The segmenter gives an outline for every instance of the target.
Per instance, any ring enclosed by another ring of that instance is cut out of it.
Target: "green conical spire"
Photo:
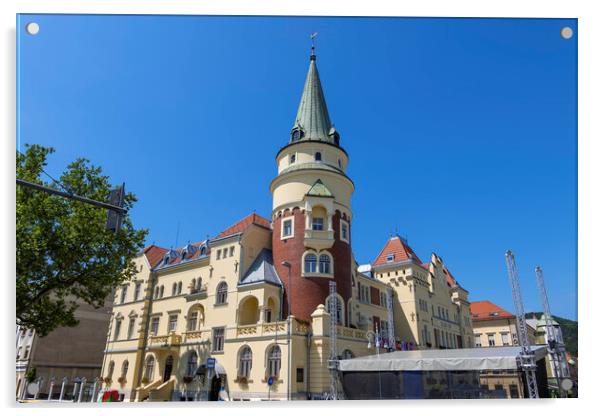
[[[338,134],[331,123],[325,99],[316,64],[316,58],[313,47],[310,59],[310,64],[298,110],[292,130],[291,141],[306,140],[315,140],[326,141],[338,145]]]

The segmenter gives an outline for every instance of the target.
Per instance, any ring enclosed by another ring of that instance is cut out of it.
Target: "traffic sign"
[[[267,383],[269,386],[273,385],[273,381],[274,381],[272,376],[270,376],[267,381]]]
[[[206,361],[206,368],[209,369],[215,369],[216,358],[208,357]]]

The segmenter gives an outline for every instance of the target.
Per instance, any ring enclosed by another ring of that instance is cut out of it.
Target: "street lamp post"
[[[288,286],[287,297],[288,313],[287,322],[288,320],[287,329],[287,339],[288,337],[287,346],[288,366],[287,389],[287,400],[291,401],[291,384],[292,370],[291,366],[292,362],[291,357],[291,327],[292,323],[291,298],[292,293],[291,272],[291,264],[287,261],[282,261],[281,265],[288,269]]]

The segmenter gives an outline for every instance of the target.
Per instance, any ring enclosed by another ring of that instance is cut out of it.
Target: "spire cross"
[[[315,32],[311,34],[310,37],[312,45],[312,51],[311,55],[312,57],[315,56],[315,39],[319,33]]]

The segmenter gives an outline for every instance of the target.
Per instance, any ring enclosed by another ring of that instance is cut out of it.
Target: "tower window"
[[[293,235],[293,218],[289,218],[282,221],[282,230],[281,237],[282,239],[290,237],[294,236]]]
[[[321,152],[316,152],[315,155],[315,160],[317,161],[321,161],[322,159],[322,157]]]
[[[342,164],[340,159],[338,159],[338,164],[339,168],[342,168]]]
[[[327,274],[331,274],[331,261],[329,256],[325,254],[321,254],[319,258],[319,265],[320,273]]]
[[[305,260],[304,269],[306,273],[315,273],[317,268],[317,258],[315,254],[311,253],[305,256]]]
[[[312,230],[321,231],[323,230],[324,226],[324,222],[323,218],[319,217],[316,217],[312,219]]]
[[[290,164],[291,164],[295,163],[296,159],[296,155],[294,154],[293,154],[291,155],[290,156],[289,160]]]

